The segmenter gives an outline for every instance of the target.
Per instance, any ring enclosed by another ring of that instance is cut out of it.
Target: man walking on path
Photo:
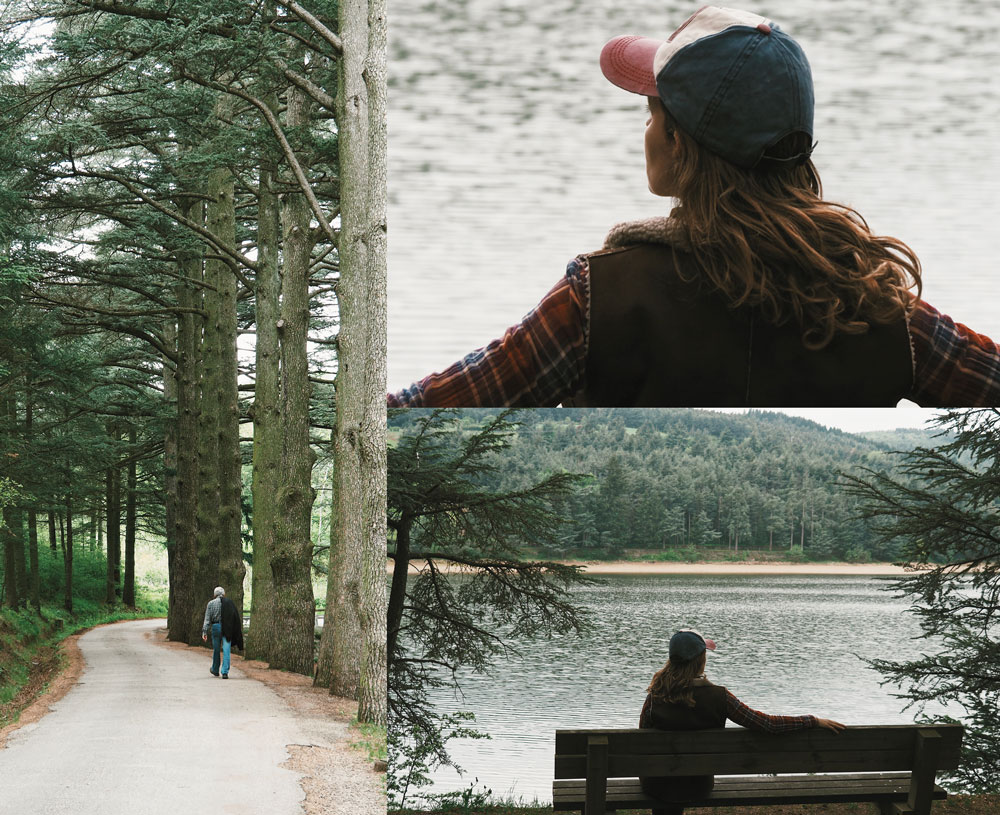
[[[237,618],[239,617],[234,604],[225,597],[225,589],[220,586],[214,589],[213,599],[207,604],[203,624],[202,637],[203,641],[207,641],[209,630],[211,631],[213,646],[213,661],[210,671],[215,676],[220,676],[220,644],[222,653],[221,666],[221,676],[227,679],[230,665],[231,638],[226,638],[223,631],[224,611],[225,604],[232,608]],[[242,621],[239,621],[238,627],[239,633],[239,647],[242,647]],[[232,635],[231,624],[228,631]]]

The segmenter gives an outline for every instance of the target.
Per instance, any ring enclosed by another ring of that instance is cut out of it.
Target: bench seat
[[[650,809],[657,801],[641,791],[638,777],[716,775],[715,789],[703,798],[684,801],[686,807],[720,807],[867,802],[875,804],[883,815],[930,815],[933,802],[948,797],[936,781],[936,773],[956,768],[961,760],[962,725],[952,723],[904,725],[852,726],[839,733],[817,728],[772,735],[737,727],[687,731],[668,731],[629,729],[556,730],[553,800],[554,811],[578,811],[590,815],[625,809]]]
[[[692,801],[687,804],[692,807],[718,807],[742,805],[767,805],[853,802],[906,803],[910,788],[912,773],[906,772],[787,776],[745,776],[717,777],[714,788],[706,798]],[[651,808],[657,802],[642,791],[638,779],[613,778],[607,781],[606,810]],[[583,811],[586,794],[586,780],[556,780],[553,785],[553,811]],[[936,784],[933,791],[933,799],[942,800],[947,797],[946,791]]]

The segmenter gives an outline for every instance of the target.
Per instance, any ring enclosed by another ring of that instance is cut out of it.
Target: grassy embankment
[[[106,594],[106,562],[100,548],[83,544],[74,547],[73,590],[73,614],[63,609],[64,580],[62,551],[45,546],[38,547],[41,616],[31,608],[17,612],[7,609],[0,610],[0,728],[17,721],[21,711],[35,699],[61,671],[64,665],[59,646],[69,636],[95,626],[124,619],[137,619],[166,616],[168,596],[166,554],[161,542],[140,539],[135,543],[136,608],[110,607],[103,602]]]
[[[75,611],[72,615],[61,608],[43,605],[41,617],[32,610],[15,612],[6,608],[0,614],[0,728],[17,720],[21,711],[43,691],[62,666],[59,645],[66,637],[97,625],[124,619],[139,619],[166,615],[164,601],[148,600],[141,609],[111,608],[82,600],[74,602]]]

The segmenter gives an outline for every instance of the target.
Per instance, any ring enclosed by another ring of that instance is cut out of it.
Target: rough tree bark
[[[163,369],[163,388],[164,402],[174,408],[174,418],[167,422],[165,430],[163,462],[164,466],[164,508],[165,542],[168,564],[168,631],[170,627],[170,616],[174,606],[173,596],[176,564],[178,487],[177,482],[177,422],[176,418],[177,396],[177,382],[176,371],[172,362],[164,356],[162,361]],[[164,347],[176,354],[177,342],[177,325],[175,317],[168,317],[163,324]]]
[[[120,596],[120,578],[119,567],[121,544],[120,472],[118,463],[114,462],[106,471],[107,540],[105,595],[105,602],[109,605],[114,605]],[[118,430],[112,430],[110,434],[115,442],[118,438]]]
[[[198,448],[195,442],[198,436],[199,406],[197,395],[201,318],[192,310],[200,306],[201,276],[201,257],[195,254],[180,261],[180,270],[184,280],[177,288],[177,302],[182,309],[177,322],[177,364],[175,374],[177,393],[177,498],[175,518],[175,551],[172,559],[169,625],[168,639],[193,644],[200,641],[201,620],[195,621],[194,609],[198,604],[195,589],[195,574],[197,566],[196,543],[198,532],[197,500],[198,494]],[[200,216],[201,203],[193,199],[181,212],[186,218],[193,221]]]
[[[20,539],[14,532],[13,510],[9,507],[4,507],[2,512],[3,524],[0,528],[0,541],[3,545],[4,555],[4,601],[7,607],[13,609],[19,609],[21,602],[16,577],[15,547],[22,544]]]
[[[276,616],[271,560],[275,544],[275,529],[282,449],[281,418],[279,407],[279,341],[278,332],[280,279],[279,270],[279,206],[273,187],[276,180],[274,163],[265,149],[261,165],[258,201],[258,268],[255,280],[256,361],[253,412],[253,463],[252,486],[253,508],[253,567],[252,584],[253,608],[247,640],[248,656],[270,662],[272,650],[283,634]],[[271,108],[277,109],[277,99],[270,99]]]
[[[227,262],[210,258],[206,263],[206,276],[212,275],[217,292],[218,340],[219,361],[217,379],[218,501],[216,509],[218,521],[218,539],[216,579],[241,612],[243,607],[243,582],[246,570],[243,560],[241,529],[242,518],[241,507],[242,486],[240,449],[237,344],[237,281]],[[236,246],[234,178],[227,168],[216,172],[217,177],[213,182],[214,194],[207,206],[206,225],[221,243],[227,246]],[[229,118],[231,105],[227,97],[219,114],[224,118]]]
[[[135,428],[131,426],[129,433],[130,456],[127,473],[126,492],[125,527],[125,562],[122,591],[122,599],[124,606],[135,607],[135,546],[136,524],[136,505],[137,465],[134,453],[137,435]]]
[[[66,535],[64,551],[64,609],[72,614],[73,608],[73,594],[72,590],[73,582],[73,505],[71,493],[67,492],[66,501]]]
[[[40,583],[37,522],[37,513],[34,506],[27,509],[28,529],[29,559],[29,580],[28,591],[31,604],[37,614],[41,614],[40,603]],[[25,430],[26,436],[30,443],[33,430],[33,408],[30,398],[26,401],[25,422]]]
[[[311,472],[315,456],[309,441],[309,404],[311,389],[308,377],[307,336],[309,321],[309,287],[310,260],[315,241],[310,225],[312,213],[305,196],[298,192],[287,192],[281,212],[283,254],[280,317],[277,325],[280,345],[280,411],[283,422],[281,480],[278,492],[275,538],[270,560],[276,621],[285,631],[269,648],[271,666],[311,675],[313,670],[314,615],[315,609],[311,577],[312,550],[311,531],[311,511],[314,498],[311,482]],[[294,88],[287,91],[286,124],[291,129],[310,122],[311,104],[305,94]]]
[[[191,617],[191,644],[199,644],[204,605],[213,597],[213,588],[221,583],[218,573],[221,525],[219,515],[220,489],[219,453],[220,449],[221,405],[219,390],[222,386],[221,356],[222,333],[220,283],[220,262],[206,257],[202,267],[202,300],[203,315],[200,351],[198,356],[199,372],[197,395],[199,406],[199,418],[196,435],[198,470],[196,561],[194,584],[195,599],[189,610]],[[203,193],[210,200],[220,196],[224,180],[218,170],[207,177]],[[205,211],[203,206],[197,214],[196,223],[205,224]]]
[[[316,682],[330,688],[333,694],[359,699],[359,720],[385,724],[386,699],[385,590],[384,562],[386,533],[385,450],[385,182],[385,13],[383,0],[346,0],[339,5],[340,34],[343,45],[338,94],[341,207],[338,362],[336,423],[334,432],[335,486],[326,618]]]

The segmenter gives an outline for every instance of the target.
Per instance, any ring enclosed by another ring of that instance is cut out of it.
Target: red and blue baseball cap
[[[754,13],[706,5],[692,16],[665,41],[632,35],[618,36],[605,44],[600,57],[601,70],[612,83],[632,93],[659,97],[677,124],[699,144],[740,167],[750,168],[758,164],[766,149],[791,133],[802,132],[813,138],[814,93],[810,67],[801,47],[773,22]],[[807,152],[788,160],[800,161],[809,156]]]
[[[716,650],[716,643],[712,640],[705,637],[694,629],[681,629],[672,636],[669,643],[668,654],[670,659],[684,662],[688,662],[698,657],[707,650]]]

